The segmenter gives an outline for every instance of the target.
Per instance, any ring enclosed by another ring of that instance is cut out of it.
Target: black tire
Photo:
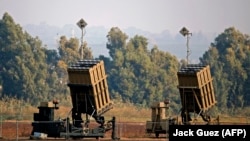
[[[157,131],[155,134],[156,138],[159,138],[159,133]]]

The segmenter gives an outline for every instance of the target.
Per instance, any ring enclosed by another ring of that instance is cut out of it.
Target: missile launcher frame
[[[110,98],[107,81],[107,76],[105,73],[104,62],[101,60],[81,60],[69,66],[67,70],[69,80],[68,85],[70,92],[72,102],[71,119],[68,117],[64,119],[54,120],[54,110],[58,109],[57,104],[59,103],[54,103],[54,105],[50,103],[46,105],[44,101],[42,106],[38,107],[40,112],[34,114],[34,122],[32,123],[33,129],[31,137],[33,137],[35,133],[42,133],[48,135],[48,137],[79,138],[103,138],[108,130],[113,130],[111,135],[113,140],[117,140],[115,132],[115,126],[116,120],[113,116],[111,120],[106,121],[103,114],[113,108],[113,103]],[[97,126],[93,127],[90,124],[92,118],[96,120]],[[83,118],[85,114],[85,120]],[[38,118],[43,117],[45,118]]]

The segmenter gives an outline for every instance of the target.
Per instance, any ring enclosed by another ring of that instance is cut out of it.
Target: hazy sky
[[[158,33],[164,30],[168,30],[172,33],[178,33],[183,26],[187,27],[192,32],[197,32],[197,31],[221,33],[227,28],[233,26],[235,27],[244,33],[250,34],[250,0],[0,0],[0,13],[2,17],[4,12],[8,12],[18,24],[22,25],[31,24],[38,24],[44,22],[50,25],[62,26],[66,24],[76,24],[82,17],[88,24],[88,26],[104,26],[108,28],[116,26],[122,29],[132,26],[145,30]]]

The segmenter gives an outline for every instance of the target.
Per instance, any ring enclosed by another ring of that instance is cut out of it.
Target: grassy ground
[[[130,103],[124,103],[118,102],[114,104],[112,109],[105,113],[104,116],[107,119],[111,119],[114,115],[118,121],[127,122],[140,122],[145,121],[150,119],[151,114],[151,110],[148,108],[139,108]],[[17,118],[20,118],[20,120],[33,120],[33,114],[39,112],[37,107],[32,106],[29,104],[19,100],[13,99],[6,99],[1,101],[0,102],[0,107],[1,105],[0,112],[1,118],[4,120],[13,120]],[[71,106],[67,106],[59,104],[59,109],[55,111],[55,119],[62,118],[71,117]]]
[[[118,122],[145,122],[149,120],[151,120],[151,110],[150,108],[146,108],[138,107],[130,103],[126,103],[114,101],[113,109],[110,110],[103,115],[106,119],[110,119],[114,116],[115,116]],[[10,98],[5,98],[0,101],[0,115],[1,120],[17,120],[15,119],[24,120],[28,120],[32,121],[33,119],[33,114],[38,112],[38,108],[30,105],[31,104],[16,99]],[[219,116],[219,120],[220,122],[229,123],[250,123],[250,119],[249,116],[240,115],[234,116],[222,115],[218,115],[218,117],[214,117],[214,118],[218,118]],[[55,111],[55,119],[62,118],[71,117],[71,113],[70,112],[72,107],[66,104],[59,104],[59,109]],[[175,114],[177,115],[173,115],[173,117],[176,117],[180,115]],[[200,117],[196,120],[201,121]]]
[[[151,116],[151,110],[147,108],[139,108],[129,103],[122,103],[118,104],[114,104],[114,107],[103,115],[106,119],[110,119],[114,116],[116,117],[117,121],[124,122],[143,122],[147,120],[150,120]],[[68,116],[71,109],[71,107],[62,106],[55,112],[56,118],[61,117],[66,117]]]
[[[145,127],[146,121],[151,120],[151,108],[146,108],[138,107],[130,103],[114,102],[114,108],[103,115],[108,120],[115,116],[117,120],[117,132],[119,137],[123,137],[122,141],[123,140],[148,140],[157,140],[154,135],[149,135],[145,133]],[[17,123],[15,119],[20,118],[18,124],[18,133],[20,137],[26,137],[30,135],[31,129],[31,122],[33,119],[33,114],[38,112],[38,108],[32,106],[27,103],[13,99],[8,99],[4,101],[0,101],[1,108],[0,115],[1,120],[5,120],[2,124],[2,135],[7,138],[16,137]],[[233,116],[235,117],[224,115],[220,115],[214,118],[219,118],[220,123],[226,124],[230,123],[239,124],[250,124],[250,118],[246,116]],[[71,117],[70,110],[73,107],[59,104],[59,109],[55,111],[55,119],[62,118]],[[197,122],[202,122],[201,118],[197,118]],[[159,141],[165,139],[165,135],[163,135],[163,138],[159,138]],[[178,119],[180,119],[180,115],[173,115],[173,117],[179,116]],[[110,138],[110,132],[106,135]]]

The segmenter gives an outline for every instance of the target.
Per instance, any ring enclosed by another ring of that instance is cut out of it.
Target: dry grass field
[[[145,125],[147,120],[150,120],[151,116],[151,109],[145,108],[139,108],[129,103],[121,103],[117,102],[111,110],[104,114],[106,120],[108,120],[115,116],[117,121],[117,135],[123,140],[134,140],[132,141],[140,140],[165,141],[167,137],[165,134],[160,136],[160,138],[155,138],[154,134],[147,134],[145,131]],[[0,115],[0,134],[1,140],[28,140],[32,130],[31,122],[33,121],[33,113],[38,112],[37,107],[30,106],[29,104],[13,99],[7,99],[4,101],[0,101],[1,108]],[[221,115],[219,120],[223,124],[250,124],[250,119],[246,117],[233,117]],[[55,119],[62,118],[66,118],[69,114],[71,107],[69,106],[59,105],[59,109],[55,111]],[[111,140],[111,132],[107,132],[106,137],[99,140]],[[83,139],[86,140],[97,140],[95,139]]]
[[[149,120],[151,115],[151,109],[147,108],[139,108],[130,103],[128,103],[114,102],[113,109],[110,110],[104,114],[105,117],[110,118],[114,116],[117,117],[117,120],[122,121],[135,122],[139,122],[147,120]],[[21,117],[23,121],[24,120],[33,120],[33,113],[34,113],[38,112],[38,108],[30,105],[30,104],[25,102],[14,99],[9,99],[7,98],[1,101],[0,99],[0,114],[4,120],[12,120],[18,118],[16,117]],[[55,119],[60,118],[65,118],[69,115],[70,115],[71,108],[70,104],[66,104],[72,102],[67,100],[68,101],[64,101],[61,105],[59,102],[59,109],[55,111]]]
[[[23,103],[17,100],[13,99],[7,99],[4,101],[0,101],[1,109],[0,115],[1,119],[0,136],[2,139],[9,140],[18,138],[19,139],[26,139],[30,136],[32,129],[33,113],[38,113],[38,108],[28,105],[30,104]],[[105,119],[108,120],[115,116],[116,118],[117,132],[118,136],[123,138],[123,140],[137,139],[154,139],[153,136],[146,134],[145,129],[146,120],[150,120],[151,113],[150,109],[144,108],[139,108],[129,103],[117,103],[119,104],[114,104],[114,108],[104,114]],[[55,111],[55,119],[64,118],[70,115],[71,107],[69,106],[59,105],[59,109]],[[111,139],[111,132],[107,132],[105,140]]]

